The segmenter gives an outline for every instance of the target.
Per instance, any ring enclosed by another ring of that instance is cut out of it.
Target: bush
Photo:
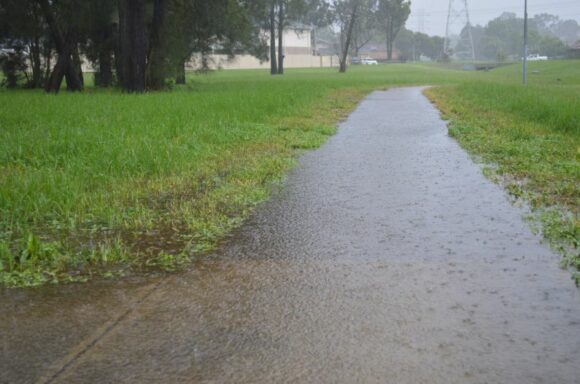
[[[16,49],[14,50],[0,55],[0,65],[5,78],[0,85],[10,88],[16,88],[27,68],[26,61],[26,56],[22,49]]]

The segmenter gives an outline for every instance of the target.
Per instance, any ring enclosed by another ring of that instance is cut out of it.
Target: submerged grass
[[[168,92],[132,95],[109,91],[88,90],[85,94],[46,95],[40,92],[22,91],[0,92],[0,284],[7,286],[32,286],[53,282],[85,280],[95,275],[113,275],[151,269],[174,270],[197,254],[211,249],[234,227],[240,224],[256,204],[266,199],[273,184],[282,179],[301,150],[319,147],[335,130],[336,122],[349,113],[369,90],[404,84],[447,83],[464,74],[435,68],[391,66],[382,68],[355,68],[344,76],[332,70],[290,70],[284,77],[272,77],[265,71],[233,71],[192,78],[188,86]]]
[[[541,224],[540,229],[553,246],[563,252],[565,265],[580,268],[580,73],[580,64],[576,61],[533,63],[529,87],[517,85],[519,66],[505,67],[492,72],[490,77],[464,82],[457,85],[430,89],[427,93],[451,121],[450,132],[469,151],[479,156],[485,161],[497,167],[487,169],[490,176],[505,185],[512,195],[523,198],[530,203],[534,211],[533,217]]]

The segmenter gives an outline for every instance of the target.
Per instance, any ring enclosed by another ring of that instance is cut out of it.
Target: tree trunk
[[[182,85],[186,84],[186,80],[185,61],[187,60],[183,60],[182,64],[181,62],[177,69],[176,84],[180,84]]]
[[[67,67],[70,66],[70,58],[63,55],[59,55],[56,63],[47,81],[45,88],[46,92],[52,92],[57,93],[60,89]]]
[[[107,50],[102,49],[99,55],[99,80],[97,85],[101,87],[110,87],[113,81],[112,64],[112,60],[111,53]]]
[[[71,91],[81,91],[83,87],[79,75],[74,67],[71,57],[73,53],[73,49],[76,44],[75,39],[75,35],[73,31],[69,31],[66,36],[62,33],[52,12],[51,6],[48,0],[38,0],[51,33],[52,40],[54,41],[59,58],[50,76],[45,88],[47,92],[52,92],[57,93],[60,89],[63,77],[66,77],[67,83],[67,88]]]
[[[28,83],[28,87],[33,88],[38,88],[42,86],[43,78],[42,60],[41,55],[42,47],[40,42],[41,34],[40,28],[34,28],[33,36],[29,43],[30,57],[32,73],[32,79]],[[32,15],[33,20],[36,25],[42,25],[42,16],[38,7],[34,6],[32,8]]]
[[[386,43],[387,55],[387,60],[390,61],[392,60],[393,39],[392,36],[392,27],[389,25],[387,33]]]
[[[79,50],[78,49],[78,45],[75,44],[72,53],[72,65],[75,72],[81,88],[84,88],[84,79],[82,69],[82,62],[80,58]],[[71,91],[75,91],[75,85],[70,82],[67,76],[67,90]],[[72,82],[77,81],[75,80],[71,80]]]
[[[284,59],[285,59],[283,43],[284,25],[285,21],[284,12],[285,12],[284,5],[283,1],[280,1],[278,12],[278,70],[277,74],[284,74]]]
[[[123,74],[123,64],[121,46],[120,25],[116,23],[112,27],[112,43],[113,49],[114,61],[116,80],[117,85],[122,86],[124,85]],[[119,14],[121,19],[121,6],[119,6]]]
[[[387,59],[388,61],[392,61],[392,57],[394,46],[394,41],[396,37],[399,32],[400,28],[395,28],[394,20],[388,20],[387,23],[387,38],[386,42],[387,48]]]
[[[112,86],[113,81],[113,62],[112,57],[113,43],[112,41],[113,29],[112,25],[108,24],[101,27],[99,34],[100,43],[98,56],[99,70],[97,74],[95,74],[95,86],[104,87],[104,88]]]
[[[165,85],[165,81],[164,54],[162,40],[163,26],[165,18],[167,6],[167,0],[154,0],[153,21],[152,21],[149,47],[149,51],[147,55],[147,62],[146,79],[147,87],[153,89],[162,89]]]
[[[272,1],[270,12],[270,25],[269,23],[270,31],[270,58],[271,74],[274,75],[278,73],[278,69],[276,57],[276,25],[275,20],[276,22],[275,11],[275,3],[276,2]]]
[[[39,38],[38,36],[35,36],[33,40],[29,46],[30,52],[30,57],[32,72],[32,78],[28,85],[31,88],[37,88],[41,87],[43,78],[42,64],[41,59],[41,50]]]
[[[145,15],[145,0],[120,0],[119,4],[120,26],[119,24],[120,56],[120,72],[122,80],[122,85],[125,90],[129,92],[145,92],[145,81],[147,46]]]
[[[50,75],[51,65],[52,52],[52,48],[49,40],[46,45],[44,53],[45,69],[43,79],[45,81],[47,81]]]
[[[340,64],[339,73],[345,73],[347,68],[347,62],[349,49],[351,42],[353,29],[356,21],[358,10],[358,1],[356,1],[354,5],[348,27],[344,45],[342,49],[342,56],[340,60]]]

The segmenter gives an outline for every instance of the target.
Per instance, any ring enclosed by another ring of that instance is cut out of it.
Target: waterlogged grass
[[[528,200],[535,212],[534,217],[541,224],[539,228],[554,247],[563,252],[565,265],[580,268],[580,73],[580,61],[563,61],[561,62],[532,63],[529,87],[518,85],[520,66],[512,66],[498,69],[483,76],[456,85],[430,89],[428,94],[451,120],[450,133],[469,151],[479,156],[485,161],[497,167],[488,169],[488,175],[503,183],[511,194]]]
[[[318,147],[334,132],[337,122],[351,111],[362,97],[372,90],[401,85],[452,83],[472,75],[443,69],[414,66],[391,66],[375,68],[355,68],[343,76],[332,70],[289,70],[286,76],[272,77],[265,71],[233,71],[191,78],[188,86],[168,92],[134,95],[90,89],[83,94],[62,93],[56,96],[30,91],[0,91],[0,252],[0,286],[35,286],[51,282],[84,281],[93,276],[115,276],[138,271],[177,269],[199,254],[212,249],[233,228],[239,225],[256,204],[267,199],[272,186],[284,178],[299,151]]]

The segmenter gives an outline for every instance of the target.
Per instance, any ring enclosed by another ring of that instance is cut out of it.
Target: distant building
[[[569,48],[569,57],[572,58],[580,58],[580,40],[579,40]]]
[[[334,67],[339,66],[338,56],[326,53],[322,54],[317,50],[312,28],[305,26],[289,27],[284,31],[283,38],[284,64],[284,68]],[[215,54],[210,56],[210,60],[218,67],[224,69],[249,69],[270,68],[270,61],[262,62],[258,59],[250,55],[237,55],[231,60],[225,55]],[[265,31],[262,34],[269,45],[269,32]],[[195,69],[196,65],[195,60],[192,60],[189,65],[189,69]],[[278,37],[275,42],[278,43]]]
[[[379,44],[369,43],[359,49],[359,57],[371,58],[380,62],[386,62],[388,57],[386,48],[385,44]],[[393,47],[392,58],[393,61],[399,61],[401,58],[400,52]]]

